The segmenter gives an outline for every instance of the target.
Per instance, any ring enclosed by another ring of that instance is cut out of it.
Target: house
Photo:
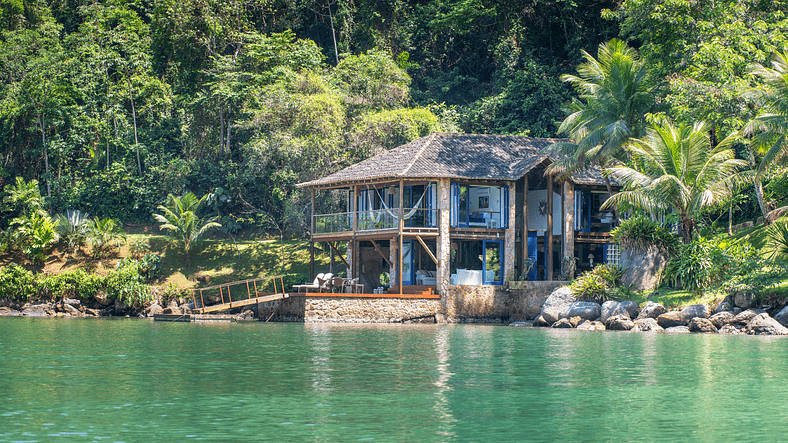
[[[599,209],[609,194],[600,171],[591,170],[560,181],[544,172],[553,159],[545,150],[557,139],[447,133],[434,133],[323,177],[297,186],[312,190],[312,242],[328,242],[335,251],[337,242],[347,242],[347,257],[339,257],[347,265],[348,276],[359,278],[366,294],[389,283],[392,291],[401,294],[430,287],[443,295],[453,286],[472,285],[501,285],[516,278],[540,281],[556,279],[563,274],[618,260],[617,247],[611,242],[609,232],[613,227],[613,214]],[[339,193],[346,206],[343,212],[315,213],[315,196],[325,192]]]

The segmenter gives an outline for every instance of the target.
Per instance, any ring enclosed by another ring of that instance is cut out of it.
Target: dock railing
[[[194,310],[202,314],[207,312],[218,311],[232,308],[245,306],[290,297],[285,291],[282,275],[274,276],[231,282],[202,288],[196,288],[192,290]],[[237,295],[234,302],[231,288],[238,286],[245,286],[247,291],[246,298]],[[205,306],[205,301],[206,295],[215,299],[215,295],[208,294],[209,291],[215,294],[217,290],[221,303],[209,306]],[[269,285],[267,280],[270,280],[273,288],[273,292],[261,292],[262,289]],[[196,300],[199,292],[200,304],[199,308]]]

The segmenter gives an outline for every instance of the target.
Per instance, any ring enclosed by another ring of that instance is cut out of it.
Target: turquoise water
[[[336,441],[776,441],[788,439],[788,351],[788,339],[740,336],[647,334],[457,325],[409,325],[363,326],[254,323],[246,324],[178,324],[129,319],[62,319],[0,318],[0,441],[173,441],[177,440]]]

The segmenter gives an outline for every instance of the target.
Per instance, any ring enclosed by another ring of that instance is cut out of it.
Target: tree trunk
[[[49,173],[49,167],[48,152],[46,144],[46,137],[45,132],[43,115],[40,112],[39,117],[39,123],[41,131],[42,139],[42,145],[44,152],[45,168],[45,172],[47,176],[47,197],[51,197],[51,187]]]
[[[328,6],[330,22],[333,42],[334,46],[336,63],[339,64],[338,54],[338,50],[337,45],[335,33],[333,18],[331,10],[331,3],[329,3]]]
[[[228,105],[226,123],[226,137],[225,139],[226,147],[224,151],[225,153],[229,153],[230,151],[231,129],[230,118],[230,112],[231,108],[229,104]]]
[[[769,211],[769,208],[764,196],[763,185],[760,178],[756,178],[754,183],[756,196],[760,210],[761,209],[764,219],[764,223],[767,224],[769,223],[766,216]]]
[[[219,136],[220,140],[220,150],[224,151],[224,103],[220,103],[220,132]]]
[[[685,215],[681,215],[681,228],[682,244],[690,244],[692,241],[694,229],[695,224],[693,220]]]
[[[135,105],[133,99],[133,94],[130,80],[128,80],[130,101],[132,110],[133,121],[134,129],[134,133],[135,147],[138,166],[138,171],[140,175],[142,174],[141,167],[141,163],[139,150],[137,126]]]

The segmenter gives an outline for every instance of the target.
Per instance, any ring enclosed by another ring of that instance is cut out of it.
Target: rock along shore
[[[784,308],[772,317],[764,310],[752,308],[744,310],[724,302],[714,309],[704,304],[690,305],[679,311],[667,311],[663,305],[650,301],[641,309],[634,301],[607,301],[602,304],[579,301],[571,294],[568,287],[562,287],[555,290],[546,300],[539,316],[532,322],[515,322],[511,326],[531,326],[561,328],[574,328],[580,330],[617,330],[639,332],[704,333],[763,335],[788,335],[788,307]]]

